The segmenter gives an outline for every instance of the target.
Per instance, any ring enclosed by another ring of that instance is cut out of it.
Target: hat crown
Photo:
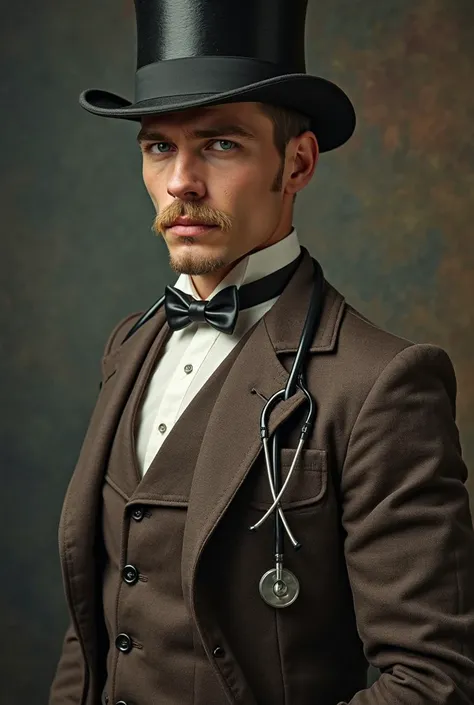
[[[160,61],[203,56],[227,56],[244,57],[272,63],[289,73],[306,73],[304,38],[307,0],[135,0],[137,31],[137,69]]]
[[[286,108],[310,117],[312,131],[316,134],[321,152],[334,149],[349,139],[355,128],[355,112],[349,98],[337,85],[321,77],[307,74],[305,62],[305,28],[307,0],[135,0],[137,28],[137,64],[134,102],[108,91],[89,89],[80,94],[80,104],[88,111],[101,116],[139,121],[145,116],[238,102],[259,102]]]

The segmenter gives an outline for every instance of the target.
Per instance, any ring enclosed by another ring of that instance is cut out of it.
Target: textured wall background
[[[148,306],[171,280],[164,246],[150,233],[153,211],[141,182],[135,126],[89,116],[76,105],[80,90],[96,85],[131,96],[134,70],[134,19],[131,0],[31,1],[2,6],[1,43],[3,78],[0,84],[1,116],[2,289],[1,334],[3,408],[1,428],[2,505],[0,619],[5,635],[0,651],[0,705],[45,704],[66,620],[57,555],[56,533],[61,504],[97,393],[100,355],[110,329],[125,314]],[[459,384],[458,416],[465,456],[471,469],[474,465],[474,387],[473,354],[474,248],[472,234],[474,183],[474,93],[474,5],[471,0],[310,0],[308,23],[308,69],[338,81],[353,98],[360,118],[356,135],[346,147],[322,158],[312,185],[298,198],[296,223],[302,240],[322,262],[328,277],[367,317],[415,341],[436,343],[448,349],[455,365]],[[470,492],[474,498],[474,474],[470,474]]]

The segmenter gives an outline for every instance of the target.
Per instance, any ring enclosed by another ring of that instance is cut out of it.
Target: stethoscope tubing
[[[315,283],[307,313],[301,337],[296,354],[285,389],[285,401],[295,393],[298,379],[302,372],[303,366],[316,332],[322,312],[325,282],[321,266],[316,260],[312,259],[313,265],[313,276]]]
[[[282,526],[296,551],[301,545],[292,533],[281,506],[283,496],[293,476],[305,442],[314,424],[316,412],[316,405],[305,385],[303,367],[320,321],[323,305],[325,281],[321,267],[317,261],[313,259],[313,272],[314,286],[296,354],[285,387],[274,394],[267,401],[261,413],[260,422],[260,432],[264,453],[267,475],[273,503],[261,518],[250,529],[254,532],[267,521],[271,514],[275,513],[275,570],[266,571],[260,582],[260,593],[265,602],[274,607],[284,607],[293,603],[299,593],[299,582],[292,572],[283,569],[284,536]],[[286,480],[281,484],[281,464],[278,428],[273,432],[272,443],[272,459],[270,453],[269,417],[272,411],[279,402],[286,401],[296,393],[297,388],[301,389],[308,403],[308,412],[302,426],[299,441]],[[144,313],[128,332],[121,344],[127,340],[144,324],[154,316],[164,303],[166,296],[162,296]],[[292,597],[284,600],[280,599],[280,595],[286,596],[286,585],[291,587]]]
[[[294,473],[305,442],[313,427],[316,413],[316,405],[304,381],[303,367],[319,323],[322,312],[324,291],[324,277],[319,263],[313,260],[314,286],[298,348],[285,387],[272,395],[267,401],[261,413],[260,430],[270,491],[273,500],[271,505],[262,517],[249,528],[254,531],[261,527],[274,512],[275,516],[275,569],[265,572],[260,582],[260,593],[265,602],[275,608],[290,606],[299,595],[299,581],[292,572],[283,569],[284,543],[283,527],[294,548],[298,550],[302,546],[291,531],[281,506],[281,500]],[[277,404],[288,399],[296,393],[298,387],[305,395],[308,405],[308,412],[301,428],[300,437],[286,480],[281,485],[281,478],[279,434],[277,428],[273,433],[273,463],[270,457],[269,444],[270,439],[269,428],[270,415]]]
[[[300,439],[295,454],[294,458],[287,476],[278,494],[276,496],[275,491],[274,482],[271,474],[267,473],[268,475],[274,501],[262,518],[255,524],[251,527],[251,530],[256,530],[262,525],[273,512],[280,503],[281,499],[292,476],[304,445],[304,439]],[[292,535],[287,526],[286,520],[280,507],[279,509],[280,517],[285,525],[285,529],[291,541],[296,548],[298,542],[292,538]],[[267,438],[264,441],[264,446],[267,469],[267,472],[270,464]]]

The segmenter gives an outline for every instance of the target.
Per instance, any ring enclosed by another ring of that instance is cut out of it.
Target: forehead
[[[238,124],[261,133],[272,127],[270,119],[262,112],[258,104],[254,102],[239,102],[212,106],[194,108],[158,115],[143,116],[141,121],[142,127],[150,128],[151,127],[163,130],[177,128],[187,129],[201,127],[210,127],[221,124]]]

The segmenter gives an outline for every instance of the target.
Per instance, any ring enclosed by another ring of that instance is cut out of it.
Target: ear
[[[314,173],[319,157],[319,147],[317,139],[314,133],[310,131],[308,131],[290,141],[290,157],[288,161],[291,170],[288,176],[284,192],[294,195],[303,189],[310,181]]]

